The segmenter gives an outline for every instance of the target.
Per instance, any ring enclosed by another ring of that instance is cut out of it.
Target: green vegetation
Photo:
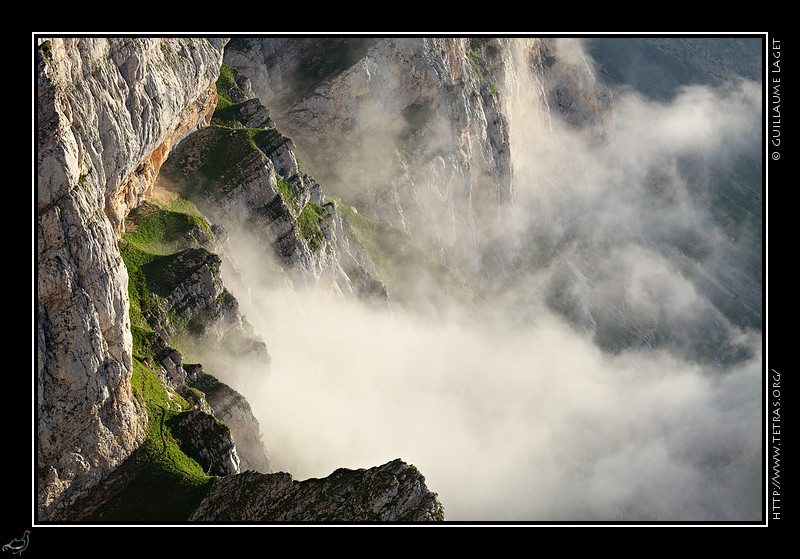
[[[174,435],[169,426],[173,419],[191,408],[191,404],[175,393],[168,391],[154,371],[135,357],[131,382],[136,401],[147,410],[148,422],[147,436],[144,442],[124,465],[116,473],[123,488],[104,504],[96,513],[96,519],[107,521],[180,521],[185,519],[204,496],[206,487],[211,478],[205,475],[197,462],[187,456],[180,448],[181,442]],[[140,329],[136,329],[140,344],[137,349],[142,354],[159,344],[151,339],[143,347],[141,338],[148,336]]]
[[[39,45],[39,49],[45,59],[49,61],[52,60],[52,47],[50,41],[46,40]]]
[[[485,64],[481,57],[474,49],[483,45],[481,43],[477,43],[473,40],[468,54],[473,71],[479,79],[480,82],[487,88],[490,95],[493,96],[498,92],[496,83],[494,81],[490,80],[491,74],[487,76],[484,72]]]
[[[276,129],[246,128],[240,117],[238,104],[233,101],[237,96],[236,70],[223,64],[217,82],[218,104],[210,127],[200,132],[192,143],[177,151],[161,168],[161,176],[172,184],[184,196],[191,198],[203,194],[221,199],[227,195],[228,190],[238,184],[238,173],[251,162],[263,157],[269,157],[289,140]],[[286,206],[297,221],[298,232],[313,252],[325,245],[325,239],[320,224],[325,218],[325,208],[315,204],[303,204],[300,190],[302,186],[291,178],[277,176],[277,190]],[[269,205],[254,209],[253,218],[273,219],[278,208]]]
[[[206,219],[202,217],[194,205],[184,199],[179,199],[164,209],[151,203],[146,203],[133,210],[127,219],[129,231],[125,236],[126,242],[148,252],[159,254],[172,254],[179,249],[178,243],[185,238],[190,231],[197,228],[209,237],[214,236]]]
[[[245,128],[239,110],[241,103],[234,102],[234,99],[243,95],[236,80],[237,74],[237,70],[227,65],[223,64],[220,70],[220,74],[216,84],[218,100],[216,109],[212,117],[212,124],[229,128]]]
[[[170,420],[191,409],[192,405],[178,394],[167,390],[161,381],[152,370],[137,359],[131,381],[135,396],[147,407],[149,420],[148,435],[143,447],[151,461],[151,466],[172,478],[179,479],[183,485],[194,487],[206,483],[208,478],[197,463],[186,456],[180,449],[180,441],[174,438],[168,427]]]
[[[283,201],[286,205],[296,211],[300,211],[300,203],[295,192],[293,184],[282,177],[277,177],[277,190]]]
[[[148,327],[145,316],[154,310],[157,304],[147,288],[147,280],[144,267],[154,260],[158,256],[139,249],[132,245],[127,245],[123,243],[120,248],[124,262],[128,271],[129,283],[128,288],[130,303],[129,315],[132,327]]]
[[[126,224],[131,231],[120,241],[120,251],[128,272],[129,280],[130,318],[132,326],[150,328],[145,316],[152,313],[158,314],[158,303],[153,294],[166,294],[170,288],[170,281],[164,272],[183,248],[180,244],[195,228],[208,238],[214,238],[206,220],[198,215],[196,208],[187,202],[182,201],[171,206],[175,209],[167,209],[147,203],[132,211]]]
[[[229,66],[222,64],[220,71],[220,75],[216,83],[218,98],[217,106],[211,122],[217,125],[233,128],[241,126],[238,109],[238,105],[233,102],[231,98],[231,91],[238,87],[235,80],[236,70]]]
[[[321,246],[324,241],[324,236],[320,226],[325,211],[323,207],[313,203],[308,202],[300,213],[297,220],[300,233],[305,240],[312,251],[316,251]]]
[[[471,49],[468,54],[474,73],[482,80],[484,79],[483,72],[481,65],[481,61],[478,55],[475,51]]]
[[[258,135],[259,130],[238,128],[234,129],[226,128],[215,130],[211,128],[207,133],[208,143],[203,151],[199,166],[187,169],[201,179],[207,179],[201,183],[206,186],[220,182],[223,176],[237,168],[238,163],[260,150],[254,141]],[[189,193],[198,188],[189,184]],[[185,162],[179,162],[183,163],[182,170],[186,171]]]
[[[157,312],[157,294],[164,279],[161,273],[169,262],[180,252],[180,241],[197,228],[210,236],[210,228],[193,205],[183,200],[178,200],[165,208],[147,202],[131,213],[127,225],[131,231],[120,241],[120,250],[129,275],[130,316],[133,341],[133,368],[131,382],[134,397],[141,408],[147,412],[148,423],[146,440],[117,472],[123,489],[101,507],[96,513],[97,519],[108,521],[182,521],[192,511],[203,496],[206,485],[210,480],[198,463],[181,450],[181,441],[170,427],[176,418],[192,409],[201,395],[196,393],[190,401],[166,387],[151,365],[172,349],[151,329],[145,317],[149,313]]]
[[[216,87],[218,95],[218,109],[227,107],[233,104],[230,92],[238,87],[236,80],[237,71],[232,67],[222,63],[219,76],[216,83]]]

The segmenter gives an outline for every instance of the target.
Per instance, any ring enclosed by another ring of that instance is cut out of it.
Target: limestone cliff
[[[437,446],[426,475],[450,498],[454,520],[496,513],[499,518],[623,518],[667,511],[667,519],[725,506],[755,472],[757,409],[744,400],[740,376],[762,350],[749,339],[761,330],[761,168],[757,154],[760,98],[753,83],[656,104],[614,87],[611,64],[602,83],[583,42],[541,38],[242,36],[232,38],[35,38],[36,111],[36,518],[43,522],[412,522],[444,519],[444,507],[417,468],[401,460],[338,470],[340,457],[362,443],[372,456],[393,456],[395,443],[420,463]],[[628,467],[655,463],[664,472],[676,457],[685,492],[709,486],[711,499],[681,498],[665,508],[647,482],[611,497],[607,480],[617,477],[627,489]],[[661,436],[686,419],[686,399],[657,399],[674,364],[682,389],[711,414],[688,415],[709,437],[679,442]],[[696,154],[698,143],[672,135],[674,115],[700,117],[717,136]],[[271,468],[282,460],[314,462],[315,446],[333,473],[301,481]],[[636,376],[644,419],[629,424],[613,411],[631,392],[622,388],[618,371]],[[642,441],[667,441],[665,462],[630,460],[629,434]],[[486,471],[510,458],[510,475],[486,476],[493,486],[474,489],[475,467],[452,468],[474,463],[477,451]],[[583,378],[608,388],[611,406],[585,406]],[[531,474],[530,467],[565,457],[567,480]],[[613,436],[579,444],[598,419],[612,419]],[[268,432],[283,398],[298,414]],[[553,432],[551,409],[577,420]],[[371,415],[385,397],[400,414]],[[584,506],[587,493],[602,494],[602,507]],[[433,444],[427,435],[441,427],[448,431]],[[452,453],[450,441],[463,441],[464,455]],[[603,485],[573,484],[590,474]],[[732,402],[749,409],[734,420]],[[360,440],[367,424],[380,436]],[[562,506],[563,487],[577,488]],[[673,69],[682,76],[687,66],[676,59]],[[682,421],[663,421],[675,409]],[[347,413],[354,426],[335,422]],[[758,504],[747,489],[747,508]]]
[[[37,181],[36,204],[37,254],[37,513],[43,517],[92,486],[127,458],[144,438],[143,416],[131,398],[132,341],[128,316],[127,271],[116,246],[125,214],[142,200],[150,181],[173,146],[190,133],[206,125],[216,102],[216,82],[225,39],[165,39],[37,38]]]
[[[486,258],[505,258],[492,248],[491,226],[500,208],[514,197],[509,105],[503,94],[518,62],[540,67],[542,97],[581,125],[602,125],[608,102],[585,69],[560,65],[552,73],[548,41],[450,38],[368,39],[228,39],[38,38],[37,332],[38,514],[53,518],[120,466],[144,441],[159,413],[148,413],[143,390],[136,399],[131,384],[134,365],[146,368],[170,391],[189,397],[199,390],[200,409],[228,421],[241,448],[216,463],[197,443],[203,421],[174,424],[208,465],[241,461],[258,470],[268,467],[253,418],[234,391],[214,401],[203,390],[221,395],[214,377],[183,366],[186,354],[201,346],[214,367],[225,367],[226,353],[268,359],[265,344],[253,336],[220,276],[222,261],[232,262],[216,237],[246,230],[274,252],[288,280],[298,286],[324,287],[340,295],[389,303],[394,292],[405,304],[436,288],[472,301]],[[195,225],[169,252],[140,252],[131,235],[122,242],[123,260],[116,241],[154,210],[146,201],[164,192],[193,201],[217,229]],[[132,355],[142,343],[159,351]],[[129,285],[139,293],[135,301],[128,300]],[[235,472],[224,464],[213,471]]]
[[[156,372],[166,387],[191,400],[201,400],[195,408],[226,423],[237,447],[235,464],[260,471],[269,471],[269,463],[261,440],[260,428],[243,396],[203,370],[202,364],[184,364],[186,357],[198,354],[197,347],[203,347],[202,355],[214,355],[217,364],[235,361],[254,360],[268,364],[270,357],[265,344],[239,310],[238,302],[223,282],[222,259],[228,258],[223,227],[211,225],[198,214],[167,209],[150,202],[144,202],[129,214],[125,223],[126,233],[120,244],[120,251],[128,269],[129,281],[131,328],[134,335],[134,359]],[[199,448],[200,436],[191,446],[195,452],[204,453]]]
[[[269,469],[258,426],[243,396],[213,376],[244,356],[268,362],[267,344],[253,333],[226,284],[237,281],[235,260],[225,249],[226,235],[251,235],[295,287],[325,288],[341,297],[430,307],[440,296],[475,303],[487,265],[503,269],[511,256],[499,249],[492,228],[514,197],[514,96],[520,64],[536,77],[533,92],[542,107],[558,112],[575,125],[604,133],[611,101],[586,64],[554,56],[555,45],[540,39],[436,38],[212,38],[37,38],[38,189],[37,194],[37,507],[40,518],[92,518],[126,508],[132,497],[123,491],[112,505],[101,502],[110,480],[148,473],[167,451],[192,457],[201,470],[181,470],[209,494],[196,518],[215,518],[220,489],[248,483],[236,472]],[[306,501],[316,483],[289,484],[280,500],[292,500],[290,518],[311,519],[315,513]],[[411,518],[389,501],[412,496],[377,492],[381,504],[358,505],[369,518]],[[440,518],[441,505],[413,475],[413,499],[427,503],[414,518]],[[169,203],[194,202],[202,217],[170,207]],[[329,502],[317,511],[328,519],[344,512]],[[157,240],[146,231],[154,218],[161,228]],[[391,487],[400,463],[389,464]],[[225,478],[209,485],[208,472]],[[188,515],[196,501],[174,514]]]
[[[225,354],[269,360],[265,344],[253,334],[221,277],[225,230],[188,212],[172,210],[153,188],[163,164],[200,148],[204,166],[218,145],[222,154],[237,150],[239,134],[258,131],[254,150],[225,163],[198,204],[225,223],[237,226],[239,216],[259,228],[293,280],[314,285],[326,282],[341,294],[387,298],[382,286],[350,252],[344,224],[313,178],[301,173],[290,141],[271,126],[266,109],[250,96],[235,99],[235,126],[209,125],[218,104],[217,88],[225,39],[89,39],[37,38],[38,147],[37,208],[37,515],[40,520],[185,520],[209,487],[213,476],[238,476],[242,468],[266,471],[269,467],[256,422],[244,397],[195,365],[184,365],[184,355],[201,346],[216,357],[215,366],[225,362]],[[419,477],[411,486],[427,503],[415,519],[440,519],[441,506]],[[294,503],[310,520],[326,503]],[[298,499],[304,495],[289,492],[275,499]],[[388,504],[380,499],[366,508],[378,510]],[[389,511],[382,519],[400,518]],[[389,476],[387,490],[397,484]],[[407,519],[408,511],[395,507]]]

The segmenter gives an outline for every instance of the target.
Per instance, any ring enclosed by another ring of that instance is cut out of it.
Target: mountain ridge
[[[228,440],[227,447],[216,447],[216,435],[209,439],[209,432],[197,422],[205,417],[213,418],[222,409],[218,402],[205,403],[206,393],[197,387],[219,393],[219,387],[229,390],[225,384],[221,384],[206,373],[199,372],[196,366],[183,365],[183,355],[166,345],[179,338],[184,340],[187,332],[193,337],[200,336],[217,349],[216,354],[227,344],[228,332],[238,331],[237,335],[245,344],[255,349],[254,356],[262,362],[269,357],[261,340],[246,341],[253,334],[238,314],[236,302],[220,283],[220,259],[217,253],[224,254],[224,250],[217,242],[217,235],[225,236],[224,230],[215,226],[211,227],[202,219],[175,227],[177,217],[191,215],[182,213],[166,213],[162,210],[148,205],[147,198],[153,195],[153,180],[163,171],[162,166],[175,151],[177,144],[184,146],[189,139],[200,138],[195,131],[184,135],[184,140],[167,147],[173,140],[166,139],[147,158],[132,171],[127,186],[122,186],[128,210],[120,210],[118,202],[111,201],[106,207],[106,215],[116,220],[121,211],[131,220],[126,224],[122,219],[114,226],[117,231],[128,231],[122,238],[121,245],[126,267],[130,273],[131,287],[136,286],[131,300],[132,320],[131,327],[135,328],[132,338],[133,367],[151,370],[167,390],[166,394],[181,393],[187,400],[170,413],[186,418],[193,426],[189,428],[189,423],[176,423],[170,429],[174,434],[181,456],[185,452],[206,463],[202,468],[219,475],[224,472],[235,475],[239,472],[240,459],[230,437],[231,432],[226,424],[221,424]],[[279,246],[281,242],[287,250],[283,253],[287,270],[295,272],[295,280],[304,274],[319,275],[312,265],[311,252],[321,255],[330,254],[330,245],[321,245],[326,238],[320,226],[326,211],[310,199],[323,202],[319,195],[312,192],[317,186],[310,177],[300,175],[295,158],[285,149],[291,146],[291,140],[273,134],[272,139],[279,139],[277,143],[267,138],[267,144],[257,140],[259,146],[252,154],[263,153],[270,159],[260,159],[260,164],[268,163],[268,169],[279,168],[284,186],[281,192],[272,173],[272,199],[281,201],[278,211],[273,217],[285,215],[285,228],[280,237],[270,237],[269,242]],[[107,500],[109,494],[116,494],[120,499],[119,489],[104,495],[108,488],[103,480],[109,476],[118,480],[116,472],[126,468],[126,462],[136,463],[142,461],[134,456],[143,435],[138,435],[132,447],[134,451],[126,461],[126,453],[121,454],[121,462],[113,462],[106,474],[99,470],[87,481],[75,481],[60,495],[45,497],[47,491],[54,491],[55,487],[40,474],[39,482],[39,514],[42,520],[49,518],[56,519],[83,518],[108,519],[110,510],[130,510],[124,503],[133,497],[122,496],[121,504],[98,503],[96,499]],[[122,42],[118,45],[97,40],[90,44],[95,49],[86,64],[90,66],[97,63],[106,48],[113,54],[116,46],[140,48],[145,60],[159,51],[169,65],[173,49],[192,48],[195,42],[188,46],[179,40],[150,41],[141,45],[138,41]],[[79,41],[60,43],[47,40],[39,43],[40,68],[57,70],[62,44],[68,59]],[[249,458],[248,464],[254,464],[264,470],[269,469],[269,462],[263,454],[263,442],[258,440],[258,423],[251,415],[237,422],[246,430],[256,430],[256,441],[250,445],[250,456],[254,451],[262,457]],[[156,446],[158,438],[162,439],[161,447],[166,450],[167,441],[164,437],[166,407],[162,404],[159,410],[150,411],[149,418],[143,415],[137,420],[146,430],[149,423],[150,433],[157,423],[160,435],[151,435]],[[151,505],[144,507],[143,511],[149,510],[153,521],[172,519],[175,511],[162,513]],[[205,115],[199,117],[201,123],[197,131],[214,131],[213,117],[206,108]],[[132,385],[133,409],[142,408],[143,393]],[[87,180],[99,175],[90,171],[80,174],[78,187],[90,186]],[[156,248],[158,252],[149,257],[137,256],[145,246]],[[431,493],[430,506],[439,507],[440,512],[433,515],[430,519],[442,519],[441,506]],[[245,104],[238,112],[237,118],[245,115],[244,120],[251,121],[255,114],[245,112],[249,105]],[[353,260],[354,270],[360,274],[360,281],[374,281],[365,271],[358,272],[358,264]],[[139,466],[134,468],[133,479],[125,482],[123,487],[144,476]],[[51,207],[42,202],[40,189],[40,211],[43,216],[52,213]],[[216,454],[229,462],[230,466],[213,466]],[[43,418],[41,405],[47,401],[48,391],[40,392],[39,416]],[[257,206],[247,211],[252,219],[264,214]],[[67,428],[74,422],[53,422],[51,428]],[[226,144],[230,146],[229,134],[242,125],[225,128]],[[231,105],[224,100],[215,107],[221,113]],[[230,349],[237,352],[237,357],[242,357],[243,344],[239,343]],[[297,232],[300,236],[287,243],[286,232]],[[46,460],[40,451],[40,468],[46,466]],[[313,215],[307,218],[305,208],[315,208]],[[136,89],[134,77],[129,76],[127,83]],[[47,321],[40,315],[40,328],[47,327]],[[164,135],[168,138],[175,136],[176,131],[167,131]],[[420,487],[421,480],[424,493],[424,478],[420,477],[415,486]],[[40,374],[50,368],[43,363],[40,367]],[[202,429],[197,435],[190,435],[191,429]],[[113,190],[110,200],[120,200]],[[138,490],[150,493],[146,486],[140,486]],[[235,418],[230,415],[223,415],[227,422]],[[233,390],[234,399],[244,399]],[[145,466],[143,472],[151,472],[152,466]],[[136,53],[133,58],[122,58],[123,62],[135,60]],[[53,96],[57,100],[62,96],[56,91]],[[241,433],[236,437],[243,443],[244,439]],[[142,346],[143,342],[148,336],[151,341]],[[123,383],[135,381],[133,377],[128,382],[123,375]],[[264,108],[255,105],[256,113]],[[195,441],[191,444],[192,450],[188,447],[190,438]],[[219,73],[212,74],[215,83]],[[138,518],[138,513],[133,509],[133,516]],[[218,41],[214,46],[218,47],[223,44]],[[149,244],[142,246],[140,239]],[[294,258],[298,250],[301,257]],[[210,97],[204,92],[204,99]],[[225,174],[218,176],[224,180]],[[156,351],[146,349],[151,346]],[[160,514],[168,514],[163,519]],[[215,251],[209,253],[208,247]],[[124,383],[121,388],[124,395]],[[172,237],[177,232],[178,238]],[[98,493],[102,487],[107,488]],[[176,404],[170,403],[170,408]],[[240,449],[244,449],[240,442]],[[156,505],[160,500],[156,498]]]

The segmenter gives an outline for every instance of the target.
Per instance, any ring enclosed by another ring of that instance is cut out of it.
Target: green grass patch
[[[145,441],[122,467],[118,475],[126,481],[124,488],[105,503],[96,513],[96,518],[105,521],[178,521],[185,520],[205,494],[206,485],[210,480],[196,461],[187,456],[180,448],[180,441],[169,428],[171,421],[192,406],[178,394],[168,392],[156,373],[135,358],[131,381],[134,395],[137,401],[148,410],[148,431]],[[147,349],[140,347],[136,349],[139,354],[148,353]],[[134,343],[141,342],[140,337],[134,336]]]
[[[173,287],[171,279],[163,273],[175,259],[180,249],[179,243],[194,227],[200,227],[207,235],[211,235],[210,228],[206,220],[196,215],[162,209],[150,205],[133,211],[131,218],[135,224],[132,232],[125,235],[119,244],[120,252],[128,271],[129,281],[128,286],[130,306],[129,314],[132,326],[149,328],[145,317],[149,313],[156,313],[158,304],[153,294],[165,295]]]
[[[220,74],[216,84],[218,100],[216,109],[212,117],[212,124],[224,126],[233,128],[241,126],[240,118],[237,105],[233,101],[231,97],[231,92],[235,89],[239,89],[235,79],[237,71],[233,68],[227,65],[223,64],[220,69]]]
[[[223,108],[218,107],[215,111],[212,117],[211,123],[222,127],[233,128],[241,127],[241,119],[238,108],[238,105],[231,105]]]
[[[226,64],[221,64],[220,73],[216,83],[216,87],[218,96],[218,108],[224,108],[234,104],[231,98],[231,90],[238,89],[238,85],[236,82],[236,77],[238,73],[236,69]]]
[[[282,177],[277,176],[277,190],[285,205],[296,212],[300,210],[300,204],[293,184]]]
[[[131,330],[133,341],[133,369],[131,379],[133,394],[141,409],[146,410],[149,425],[144,442],[115,474],[122,489],[105,502],[96,512],[95,519],[105,521],[182,521],[193,511],[204,495],[210,477],[205,474],[199,464],[181,449],[181,440],[170,427],[180,415],[189,411],[196,405],[168,388],[150,365],[158,362],[165,353],[172,350],[149,325],[146,316],[150,313],[159,313],[157,295],[165,295],[181,277],[192,272],[188,267],[203,264],[209,256],[204,249],[185,247],[184,239],[199,228],[207,237],[213,238],[209,223],[200,214],[195,206],[184,199],[178,198],[165,207],[147,202],[132,212],[126,222],[127,233],[119,243],[121,256],[128,270]],[[184,267],[176,267],[178,258]],[[169,317],[172,324],[177,326],[173,317]]]
[[[149,327],[144,315],[155,310],[157,303],[147,286],[147,277],[143,267],[158,256],[144,251],[131,244],[126,244],[123,240],[120,244],[121,255],[128,271],[128,288],[130,305],[129,310],[129,316],[132,327]]]
[[[132,230],[124,236],[119,245],[121,254],[128,271],[129,281],[128,286],[130,306],[129,314],[134,338],[134,347],[148,348],[149,344],[143,332],[152,333],[147,317],[163,316],[159,303],[159,297],[166,297],[182,279],[193,273],[196,269],[209,261],[209,253],[203,248],[186,248],[184,241],[189,233],[193,233],[199,228],[206,238],[214,238],[207,219],[200,216],[193,204],[179,198],[165,208],[147,203],[132,212],[126,225]],[[188,320],[179,318],[173,311],[166,316],[177,332],[190,329],[195,333],[203,329],[198,325],[205,319],[212,320],[211,316],[193,316]],[[141,356],[153,355],[153,351],[145,351]]]
[[[236,81],[236,77],[238,73],[234,68],[223,64],[220,71],[220,75],[216,83],[218,98],[217,105],[211,121],[211,124],[229,128],[246,128],[240,112],[241,103],[234,102],[234,98],[242,98],[244,95]]]
[[[207,220],[200,216],[193,204],[184,200],[174,202],[171,209],[163,209],[151,204],[145,204],[132,211],[127,219],[126,224],[131,231],[124,236],[126,242],[135,246],[144,251],[156,254],[171,254],[179,250],[178,243],[183,240],[192,229],[199,228],[208,236],[213,236]]]
[[[135,521],[159,522],[184,520],[195,508],[205,493],[206,484],[212,479],[203,472],[198,463],[181,450],[181,441],[169,427],[175,418],[191,409],[194,404],[166,387],[159,376],[147,363],[158,362],[159,356],[170,349],[158,335],[146,326],[132,324],[133,350],[133,365],[131,384],[134,397],[142,409],[146,410],[148,421],[147,433],[144,442],[115,474],[123,488],[104,503],[95,514],[95,520],[128,522]]]
[[[320,206],[314,203],[308,202],[298,216],[298,226],[301,234],[312,251],[316,251],[321,246],[324,241],[324,236],[319,223],[323,221],[324,209]]]

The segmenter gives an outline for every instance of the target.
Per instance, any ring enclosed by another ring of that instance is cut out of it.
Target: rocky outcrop
[[[194,217],[195,223],[177,224],[179,213],[166,211],[146,201],[130,213],[126,221],[126,227],[131,233],[122,238],[122,254],[130,258],[137,249],[136,232],[140,222],[147,227],[170,227],[174,236],[180,229],[182,234],[168,245],[158,247],[163,254],[150,255],[150,261],[142,268],[147,284],[146,310],[141,310],[147,326],[157,332],[168,345],[176,335],[181,338],[183,352],[201,344],[206,352],[212,351],[231,357],[248,357],[269,363],[269,354],[265,344],[253,331],[252,327],[239,310],[239,303],[227,288],[223,280],[222,267],[223,258],[229,258],[226,246],[226,233],[224,228],[210,224],[202,218]]]
[[[535,51],[542,81],[545,105],[549,107],[566,122],[577,129],[585,131],[600,139],[613,129],[612,95],[610,90],[598,81],[594,69],[581,48],[574,44],[560,39],[543,39]]]
[[[199,216],[164,209],[146,201],[130,213],[126,221],[127,234],[122,239],[121,250],[137,287],[132,302],[138,318],[133,325],[158,334],[158,341],[149,336],[148,349],[141,347],[139,352],[152,354],[149,366],[160,365],[162,383],[195,404],[196,409],[224,423],[238,449],[233,449],[236,464],[242,463],[244,468],[267,472],[269,463],[261,438],[260,427],[244,397],[203,370],[202,363],[184,364],[184,356],[208,357],[213,355],[215,366],[228,370],[236,363],[251,360],[267,366],[270,358],[265,344],[240,312],[238,302],[223,283],[222,260],[228,257],[225,229],[210,224]],[[204,456],[202,464],[216,463],[232,464],[226,448],[214,443],[211,448],[203,449],[202,437],[197,435],[191,445],[192,452]]]
[[[212,476],[222,476],[239,473],[240,469],[240,461],[229,427],[210,414],[199,409],[195,409],[183,413],[174,418],[170,426],[173,434],[181,440],[181,448],[186,455],[196,460],[205,473]]]
[[[420,276],[416,262],[453,264],[474,282],[480,280],[485,257],[504,258],[490,247],[492,223],[514,194],[509,112],[503,94],[516,59],[539,68],[542,96],[577,125],[602,124],[606,100],[581,65],[552,64],[547,41],[457,38],[311,39],[227,39],[42,38],[38,50],[37,319],[38,515],[53,518],[115,470],[145,439],[147,419],[142,403],[132,397],[133,333],[154,332],[161,341],[139,360],[161,380],[167,393],[181,394],[196,406],[170,425],[205,471],[219,476],[198,518],[240,514],[250,518],[440,519],[441,507],[414,470],[398,462],[363,472],[338,471],[327,479],[277,483],[284,493],[274,494],[276,478],[241,478],[237,470],[269,468],[253,414],[235,391],[183,362],[192,340],[220,361],[247,353],[266,361],[266,347],[251,331],[222,280],[222,261],[228,257],[219,239],[245,229],[275,253],[285,274],[297,286],[323,287],[342,296],[389,302],[390,297],[364,242],[366,230],[383,256],[398,257],[405,277]],[[193,227],[167,251],[150,254],[138,265],[121,237],[131,229],[157,188],[191,199],[217,227]],[[266,482],[273,499],[233,513],[213,495],[252,482],[254,488]],[[129,277],[147,296],[134,302],[128,300]]]
[[[261,435],[260,427],[247,400],[238,392],[212,375],[204,372],[201,365],[185,366],[187,373],[187,386],[199,390],[203,395],[213,415],[228,426],[236,446],[236,450],[239,460],[239,467],[241,471],[251,470],[266,473],[270,471],[270,462]]]
[[[116,245],[125,213],[142,199],[155,172],[172,147],[189,133],[207,124],[216,99],[214,85],[219,69],[225,39],[173,39],[39,38],[37,56],[37,171],[36,212],[37,244],[37,509],[39,517],[47,517],[51,511],[91,486],[130,455],[144,437],[142,415],[131,397],[131,335],[128,317],[127,272]]]
[[[234,476],[216,478],[204,498],[188,519],[195,521],[237,522],[246,521],[285,521],[292,522],[361,521],[390,521],[407,522],[444,520],[444,510],[435,495],[426,488],[424,476],[414,467],[398,459],[378,467],[357,470],[339,469],[325,478],[296,481],[287,473],[264,474],[249,472]]]
[[[387,300],[386,290],[350,251],[351,238],[333,200],[328,200],[316,180],[301,170],[293,141],[275,128],[267,110],[251,93],[248,77],[229,69],[232,74],[225,90],[234,103],[216,113],[215,120],[222,124],[207,127],[184,142],[164,165],[158,184],[165,189],[178,192],[195,203],[213,221],[232,231],[244,231],[255,236],[262,245],[272,247],[284,272],[295,285],[319,287],[333,291],[343,296]]]

